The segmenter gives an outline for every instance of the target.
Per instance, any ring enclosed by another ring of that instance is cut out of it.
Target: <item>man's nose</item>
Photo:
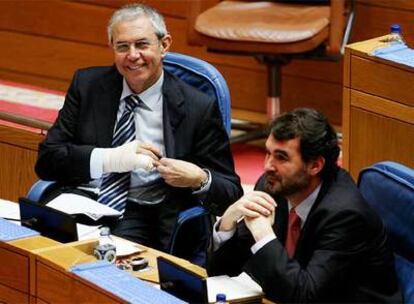
[[[141,54],[139,49],[137,48],[132,44],[129,47],[129,49],[127,53],[128,58],[135,58],[133,59],[140,57]]]
[[[275,171],[275,169],[272,159],[272,157],[266,157],[264,163],[264,169],[266,172]]]

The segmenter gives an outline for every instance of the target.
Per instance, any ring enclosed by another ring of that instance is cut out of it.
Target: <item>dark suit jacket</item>
[[[244,224],[239,226],[236,235],[212,255],[208,274],[219,274],[226,273],[234,276],[244,270],[261,285],[268,299],[279,302],[356,302],[360,303],[375,302],[402,302],[394,268],[393,256],[387,244],[384,228],[380,219],[366,204],[348,173],[340,169],[335,180],[323,183],[319,194],[302,229],[293,259],[289,259],[284,247],[287,230],[288,206],[285,200],[276,197],[278,204],[274,227],[277,238],[268,243],[253,255],[249,249],[255,242]],[[257,182],[257,189],[262,191],[264,183],[263,177]]]
[[[54,125],[49,131],[45,141],[39,145],[39,154],[35,169],[39,177],[46,180],[55,180],[65,185],[75,185],[90,181],[90,157],[92,150],[96,147],[110,147],[122,90],[122,77],[113,65],[112,67],[97,67],[82,69],[76,72],[66,96],[65,102]],[[192,162],[203,168],[209,169],[212,175],[212,182],[210,190],[205,198],[204,202],[213,214],[221,214],[229,204],[235,201],[242,193],[239,177],[235,173],[227,134],[223,126],[221,117],[217,103],[214,99],[200,92],[186,84],[174,76],[165,71],[164,81],[162,89],[163,97],[163,117],[164,139],[167,157],[180,159]],[[170,199],[180,200],[184,208],[198,203],[190,189],[172,188]]]

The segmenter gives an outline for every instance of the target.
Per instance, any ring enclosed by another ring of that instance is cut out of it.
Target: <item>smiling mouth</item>
[[[143,68],[143,66],[127,66],[127,69],[133,71],[139,70]]]

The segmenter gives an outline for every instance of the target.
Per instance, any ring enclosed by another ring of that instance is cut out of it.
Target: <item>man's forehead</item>
[[[155,30],[149,18],[143,15],[136,18],[132,20],[127,20],[118,22],[114,27],[114,39],[119,40],[132,40],[151,39],[156,37]]]
[[[291,151],[297,151],[299,152],[300,143],[300,139],[297,137],[292,139],[284,140],[278,140],[271,134],[270,134],[266,142],[266,147],[269,151],[280,150],[293,152]]]

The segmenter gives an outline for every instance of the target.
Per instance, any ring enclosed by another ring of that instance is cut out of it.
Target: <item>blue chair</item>
[[[379,214],[383,221],[395,254],[395,265],[397,274],[403,294],[405,303],[414,303],[414,170],[400,164],[389,161],[377,163],[361,171],[358,182],[359,189],[367,202]]]
[[[231,122],[230,94],[225,80],[218,70],[209,63],[193,57],[181,54],[169,52],[164,59],[164,68],[184,81],[194,87],[211,96],[214,96],[218,103],[222,116],[223,124],[228,134],[230,134]],[[181,257],[191,262],[204,267],[206,263],[207,249],[209,245],[212,223],[212,217],[204,207],[200,206],[196,206],[180,212],[172,236],[168,252],[173,255]],[[30,200],[39,202],[49,193],[60,186],[56,182],[39,180],[32,186],[27,195]]]

